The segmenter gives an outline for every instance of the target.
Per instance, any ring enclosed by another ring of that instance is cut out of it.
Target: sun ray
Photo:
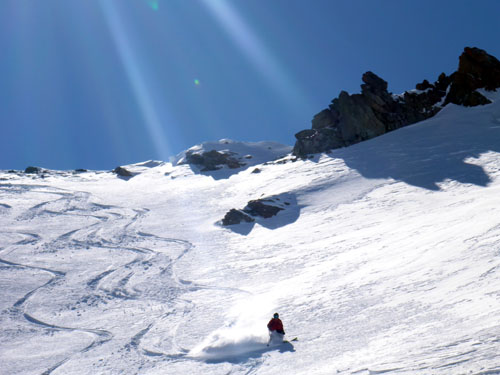
[[[292,79],[288,75],[284,66],[274,57],[272,52],[267,49],[265,45],[251,29],[230,3],[225,0],[202,0],[202,3],[226,31],[228,35],[247,58],[253,63],[255,67],[264,77],[274,91],[288,104],[293,104],[292,109],[299,110],[303,108],[308,108],[309,101],[304,93]]]
[[[112,1],[108,1],[102,0],[100,4],[113,39],[115,43],[126,73],[145,122],[145,124],[155,148],[156,154],[163,160],[168,160],[170,153],[170,149],[164,129],[163,124],[165,123],[160,116],[156,107],[152,92],[148,86],[145,76],[140,66],[140,62],[127,36],[127,30],[117,10],[114,6]],[[170,117],[168,122],[173,122]]]

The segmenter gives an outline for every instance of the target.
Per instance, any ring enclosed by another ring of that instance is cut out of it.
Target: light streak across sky
[[[165,121],[162,122],[157,110],[151,89],[148,87],[144,73],[140,66],[140,61],[132,46],[128,37],[126,28],[115,6],[113,1],[101,0],[100,4],[113,39],[115,43],[124,68],[145,122],[145,124],[155,148],[156,154],[163,160],[167,160],[171,154],[164,128]],[[167,119],[170,123],[173,119]]]
[[[308,100],[302,91],[285,72],[285,67],[274,57],[272,52],[267,49],[265,45],[243,19],[227,0],[202,0],[202,2],[208,10],[220,23],[234,43],[264,77],[273,90],[278,94],[285,103],[293,106],[291,109],[303,108],[308,106]]]

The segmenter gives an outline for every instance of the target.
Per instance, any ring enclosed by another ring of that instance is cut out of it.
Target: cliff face
[[[387,82],[371,72],[366,72],[362,77],[361,94],[350,95],[344,91],[325,109],[314,116],[312,122],[312,128],[298,132],[295,136],[297,140],[292,153],[303,158],[308,154],[323,152],[357,143],[381,135],[385,133],[426,119],[433,116],[449,103],[467,106],[483,105],[490,102],[476,90],[480,88],[492,91],[500,86],[500,63],[496,58],[477,48],[466,48],[459,59],[459,69],[449,76],[442,73],[433,85],[426,80],[416,85],[416,90],[408,91],[399,96],[393,95],[387,91]]]

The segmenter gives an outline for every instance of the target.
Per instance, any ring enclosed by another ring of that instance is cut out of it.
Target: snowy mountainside
[[[226,139],[222,139],[216,142],[203,142],[202,144],[194,146],[187,150],[182,152],[170,160],[173,165],[185,164],[189,162],[189,155],[201,155],[208,152],[213,151],[231,156],[240,163],[242,167],[248,168],[252,166],[272,161],[283,157],[291,152],[292,147],[275,142],[266,141],[256,142],[243,142]]]
[[[186,164],[150,162],[128,166],[136,175],[124,180],[113,174],[93,171],[77,174],[45,173],[45,177],[0,172],[0,361],[2,374],[379,374],[500,374],[500,180],[500,93],[485,93],[494,103],[469,109],[449,104],[434,118],[307,161],[265,156],[267,147],[255,146],[251,160],[261,173],[252,173],[252,168],[200,172]],[[287,196],[292,204],[270,219],[224,227],[218,224],[226,212],[261,196]],[[288,338],[299,337],[297,342],[268,347],[266,323],[275,311],[280,313]]]

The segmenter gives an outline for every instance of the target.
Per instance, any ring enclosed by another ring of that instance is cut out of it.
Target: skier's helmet
[[[278,313],[274,313],[273,317],[276,319],[279,318],[279,314]]]

